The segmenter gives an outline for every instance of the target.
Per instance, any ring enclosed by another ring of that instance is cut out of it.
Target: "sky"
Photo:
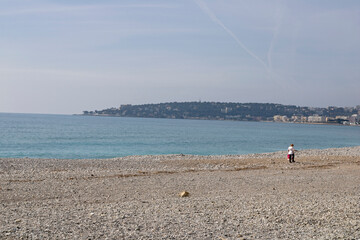
[[[75,114],[87,110],[98,110],[129,104],[196,101],[276,103],[303,106],[321,107],[332,106],[355,106],[360,104],[360,1],[356,0],[182,0],[175,1],[163,0],[104,0],[100,1],[60,0],[0,0],[0,112],[30,113]]]

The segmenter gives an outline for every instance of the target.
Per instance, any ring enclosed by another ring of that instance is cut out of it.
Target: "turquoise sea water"
[[[100,117],[93,117],[62,115],[14,114],[0,113],[0,157],[62,158],[107,158],[131,155],[164,154],[187,154],[210,155],[259,153],[286,150],[290,143],[294,143],[296,149],[325,148],[353,146],[360,146],[360,127],[348,126],[313,125],[277,123],[194,120],[160,119],[130,118]]]

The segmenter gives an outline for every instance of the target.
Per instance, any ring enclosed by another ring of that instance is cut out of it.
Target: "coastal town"
[[[202,102],[177,102],[153,104],[134,105],[126,104],[116,108],[115,107],[102,110],[88,111],[84,111],[82,115],[89,116],[103,116],[126,117],[160,118],[183,119],[229,120],[240,121],[264,121],[283,122],[306,123],[329,124],[359,125],[360,121],[360,105],[353,107],[342,107],[330,106],[325,108],[313,107],[303,107],[292,105],[286,105],[270,103],[234,103],[212,102]]]

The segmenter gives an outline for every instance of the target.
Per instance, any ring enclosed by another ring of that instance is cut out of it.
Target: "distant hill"
[[[303,107],[292,105],[286,105],[270,103],[234,103],[212,102],[172,102],[168,103],[151,104],[135,105],[122,105],[117,108],[110,108],[102,110],[88,111],[84,111],[82,115],[101,116],[134,117],[157,118],[190,119],[228,120],[255,121],[273,121],[275,115],[286,116],[288,119],[294,116],[305,117],[316,115],[331,117],[342,116],[350,116],[358,113],[358,108],[349,108],[335,107],[319,108]]]

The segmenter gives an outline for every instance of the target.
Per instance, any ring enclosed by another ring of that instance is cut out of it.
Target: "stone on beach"
[[[185,191],[184,191],[179,194],[181,198],[182,197],[188,197],[189,196],[189,192]]]

